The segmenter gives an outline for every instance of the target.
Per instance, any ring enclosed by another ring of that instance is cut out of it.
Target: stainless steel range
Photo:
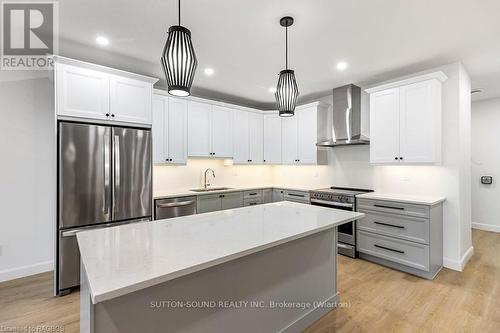
[[[315,190],[310,192],[310,201],[312,205],[314,205],[326,207],[351,211],[356,211],[356,195],[371,192],[372,190],[338,187],[331,187],[329,188]],[[338,226],[338,253],[354,258],[357,258],[356,247],[356,222],[355,221]]]

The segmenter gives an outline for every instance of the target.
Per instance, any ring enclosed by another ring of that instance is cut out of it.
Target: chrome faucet
[[[211,184],[207,182],[207,172],[209,171],[213,172],[212,173],[214,179],[216,177],[215,172],[211,169],[209,168],[205,170],[204,175],[204,189],[207,189],[209,185]]]

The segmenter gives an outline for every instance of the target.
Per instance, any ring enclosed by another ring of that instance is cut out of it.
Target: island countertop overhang
[[[311,235],[363,217],[365,214],[334,209],[289,202],[274,203],[182,217],[159,221],[138,223],[82,232],[77,234],[83,266],[88,282],[91,297],[94,304],[111,299],[230,261]]]

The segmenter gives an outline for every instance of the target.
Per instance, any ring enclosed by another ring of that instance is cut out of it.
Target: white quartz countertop
[[[205,192],[196,192],[189,190],[192,188],[187,188],[173,189],[166,191],[159,191],[155,190],[153,195],[154,199],[159,199],[179,197],[204,195],[213,194],[254,190],[275,188],[278,189],[288,190],[303,191],[307,192],[315,189],[328,187],[330,186],[316,186],[312,187],[308,186],[300,186],[278,185],[262,185],[240,186],[224,186],[214,185],[211,187],[228,187],[228,189],[222,190],[213,191]]]
[[[114,227],[79,232],[77,236],[82,261],[88,280],[91,297],[94,304],[152,286],[257,252],[335,227],[341,224],[361,218],[365,214],[290,202],[272,203],[150,222],[136,223]]]
[[[390,193],[374,192],[359,195],[357,195],[357,198],[364,199],[370,199],[388,201],[405,203],[416,204],[428,205],[432,206],[442,202],[446,200],[446,197],[427,195],[414,195],[398,194]]]

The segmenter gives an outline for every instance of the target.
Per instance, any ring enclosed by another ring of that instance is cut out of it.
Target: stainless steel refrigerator
[[[59,122],[58,127],[58,214],[57,261],[55,279],[56,294],[64,294],[80,284],[80,257],[76,237],[78,231],[94,228],[100,228],[144,220],[152,220],[152,177],[151,130],[67,122]]]

